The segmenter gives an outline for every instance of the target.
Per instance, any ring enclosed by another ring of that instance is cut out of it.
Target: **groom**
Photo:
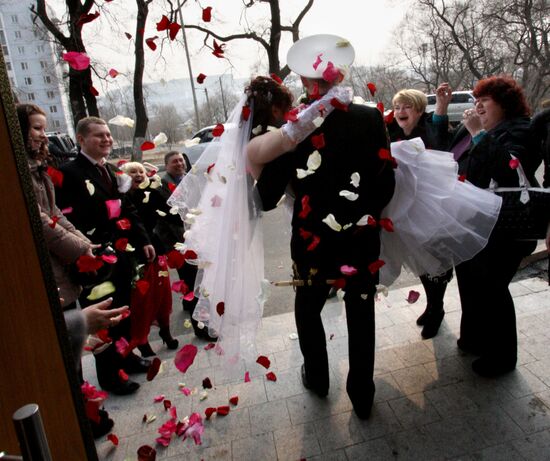
[[[349,369],[346,388],[356,414],[361,419],[369,418],[375,391],[373,378],[375,339],[374,300],[378,278],[380,242],[378,222],[382,211],[391,198],[394,190],[394,171],[387,151],[388,145],[382,114],[376,109],[356,104],[343,105],[332,99],[336,109],[330,113],[320,127],[299,143],[294,151],[282,155],[264,166],[257,186],[265,210],[273,209],[289,185],[295,197],[292,224],[291,252],[296,280],[295,316],[301,351],[303,355],[302,378],[304,386],[323,398],[329,391],[329,369],[325,334],[321,313],[331,286],[343,289],[348,327]],[[340,37],[325,34],[307,37],[295,43],[288,52],[287,62],[292,71],[299,74],[310,101],[319,98],[342,80],[345,69],[352,64],[355,53],[350,43]],[[311,168],[310,156],[320,154],[320,165]]]

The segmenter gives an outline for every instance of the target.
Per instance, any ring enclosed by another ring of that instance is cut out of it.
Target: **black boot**
[[[137,346],[138,350],[139,350],[142,357],[149,357],[154,356],[156,355],[154,351],[153,351],[149,342],[145,343]]]
[[[177,349],[179,344],[178,340],[172,337],[169,327],[163,327],[165,328],[160,328],[159,333],[159,335],[162,339],[164,344],[166,344],[167,348],[172,350]]]
[[[123,368],[126,373],[146,373],[149,369],[152,362],[151,361],[140,357],[132,352],[130,352],[123,360]]]
[[[122,357],[117,353],[115,344],[112,344],[101,352],[94,355],[96,366],[96,372],[99,383],[102,389],[118,395],[127,395],[133,393],[140,387],[138,383],[128,380],[125,381],[120,378],[119,372],[123,367],[123,362]]]
[[[436,336],[444,316],[443,301],[448,281],[452,278],[452,270],[440,276],[433,278],[427,275],[420,276],[420,278],[426,294],[427,300],[427,306],[423,314],[421,314],[417,320],[417,325],[424,326],[421,334],[424,339],[428,339]]]
[[[199,328],[198,323],[199,322],[192,318],[191,317],[191,321],[194,332],[196,337],[204,340],[213,342],[217,341],[217,338],[215,337],[210,336],[207,328]]]
[[[314,386],[314,384],[309,382],[307,379],[305,368],[305,364],[302,364],[301,371],[301,377],[303,385],[306,389],[313,391],[317,396],[321,398],[325,398],[328,394],[328,387],[318,387]]]
[[[110,418],[108,413],[104,410],[99,409],[99,422],[96,422],[90,419],[89,420],[91,426],[92,432],[94,438],[98,438],[103,436],[109,433],[114,425],[114,421]]]

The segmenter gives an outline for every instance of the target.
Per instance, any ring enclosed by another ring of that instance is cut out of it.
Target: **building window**
[[[36,47],[38,53],[43,53],[44,51],[44,45],[38,45],[37,48]]]
[[[20,39],[22,38],[21,33],[20,31],[15,31],[14,34],[16,39]]]
[[[28,63],[26,62],[22,62],[20,63],[21,65],[21,69],[24,70],[28,70]]]
[[[60,121],[58,120],[53,120],[53,125],[55,128],[59,128],[61,125]]]
[[[49,84],[51,83],[51,77],[49,76],[45,76],[43,77],[44,83]]]
[[[34,93],[28,93],[27,97],[29,101],[33,101],[35,100],[35,96]]]
[[[48,64],[46,64],[48,63],[44,61],[40,61],[41,69],[46,69]]]
[[[48,99],[54,99],[55,95],[54,91],[47,91],[47,95]]]
[[[18,53],[22,55],[25,54],[25,47],[23,46],[18,46]]]
[[[11,22],[14,23],[18,23],[18,19],[17,15],[11,15]]]
[[[0,42],[3,46],[4,45],[6,44],[5,35],[3,30],[0,30]]]
[[[2,45],[2,51],[4,56],[8,56],[9,55],[9,51],[7,45]]]
[[[15,87],[15,82],[13,78],[11,77],[9,77],[10,85],[13,87]]]
[[[49,107],[50,113],[57,113],[57,107],[58,106],[54,105]]]
[[[11,62],[5,62],[6,68],[9,71],[13,70],[12,69]]]
[[[26,85],[31,85],[32,83],[32,79],[30,77],[26,77],[25,76],[24,81]]]

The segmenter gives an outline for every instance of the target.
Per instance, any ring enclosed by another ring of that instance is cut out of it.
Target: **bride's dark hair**
[[[288,88],[269,77],[259,76],[252,80],[245,90],[248,96],[248,100],[253,109],[252,117],[252,128],[262,125],[262,132],[266,130],[268,125],[274,125],[278,122],[273,119],[272,108],[275,107],[279,109],[284,113],[291,109],[293,97]]]

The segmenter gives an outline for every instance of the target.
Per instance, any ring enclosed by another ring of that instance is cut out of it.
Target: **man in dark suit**
[[[105,121],[96,117],[87,117],[78,122],[76,130],[80,151],[75,160],[64,165],[61,169],[63,176],[62,186],[55,192],[60,209],[71,209],[67,216],[71,222],[95,244],[116,248],[117,261],[113,264],[105,264],[85,287],[79,300],[83,308],[92,303],[88,298],[93,286],[107,280],[114,285],[115,291],[93,301],[97,302],[109,296],[113,297],[112,307],[129,305],[134,268],[133,260],[128,254],[125,243],[129,243],[149,261],[155,259],[155,251],[133,206],[124,194],[123,178],[115,167],[106,162],[106,157],[110,154],[113,142],[110,131]],[[113,340],[112,344],[95,354],[97,375],[101,387],[114,393],[123,395],[131,393],[139,388],[139,384],[127,379],[119,370],[131,373],[146,372],[151,362],[139,357],[132,352],[124,358],[117,353],[115,342],[121,338],[130,339],[130,316],[116,326],[109,329],[109,336]]]
[[[294,151],[284,154],[264,166],[257,184],[265,211],[274,208],[288,185],[295,196],[292,223],[291,251],[297,282],[295,304],[295,315],[300,346],[304,359],[302,378],[304,386],[323,398],[328,394],[329,372],[326,338],[321,317],[321,312],[332,284],[343,287],[349,338],[349,372],[347,380],[347,391],[357,416],[363,419],[370,415],[375,390],[373,379],[375,340],[374,301],[378,277],[380,242],[378,222],[382,211],[393,195],[394,176],[383,119],[378,110],[361,105],[337,105],[336,109],[325,117],[323,124],[298,144]],[[295,43],[288,54],[287,63],[294,72],[298,73],[311,100],[327,93],[341,78],[335,74],[331,81],[327,68],[336,69],[351,65],[354,55],[352,45],[340,37],[321,35],[305,38]],[[322,162],[312,172],[308,159],[317,151]],[[290,133],[282,129],[282,139],[288,136],[295,143],[290,122]],[[372,219],[371,225],[366,225],[368,214]]]
[[[162,179],[162,185],[158,190],[166,201],[191,167],[187,156],[177,151],[169,151],[164,158],[165,168],[166,172]],[[163,220],[159,220],[155,229],[155,232],[167,249],[173,249],[176,243],[183,243],[184,239],[183,237],[184,229],[183,223],[178,215],[177,219]],[[180,280],[184,281],[189,288],[193,291],[197,272],[197,266],[184,262],[182,266],[177,269]],[[199,328],[198,323],[195,319],[191,318],[191,322],[196,336],[202,339],[211,340],[215,340],[215,338],[210,337],[206,328]],[[195,296],[193,300],[189,301],[182,299],[183,310],[192,314],[198,300]]]

